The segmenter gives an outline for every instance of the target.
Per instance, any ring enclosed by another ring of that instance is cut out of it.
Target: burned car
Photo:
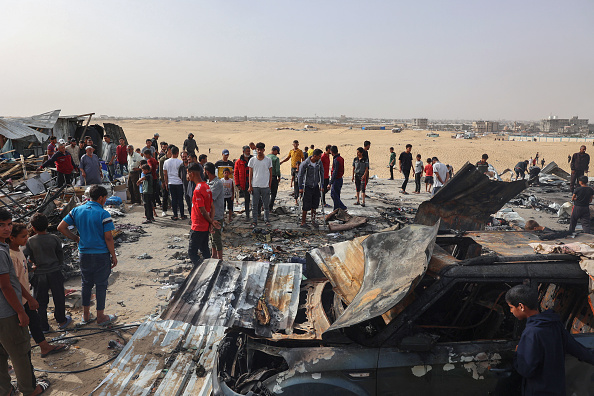
[[[589,287],[589,275],[579,266],[578,257],[564,254],[545,255],[535,254],[529,244],[540,240],[537,235],[526,232],[476,232],[434,235],[424,247],[411,234],[422,232],[429,237],[437,228],[425,227],[398,236],[399,231],[377,234],[312,252],[312,257],[326,277],[302,281],[299,306],[292,332],[261,337],[253,331],[230,329],[220,345],[212,374],[215,394],[222,395],[302,395],[306,394],[375,395],[455,394],[460,395],[511,395],[519,388],[512,369],[513,354],[522,330],[522,324],[511,315],[504,298],[506,291],[515,285],[526,283],[539,290],[541,309],[555,309],[578,342],[594,349],[594,315]],[[594,368],[569,356],[566,365],[568,395],[594,395]],[[429,253],[422,275],[414,277],[415,269],[401,267],[415,258],[411,252],[401,261],[403,243],[409,249]],[[383,257],[378,257],[372,246],[378,246]],[[593,244],[594,237],[580,236],[584,240]],[[355,257],[364,257],[364,269]],[[401,288],[404,278],[410,287]]]

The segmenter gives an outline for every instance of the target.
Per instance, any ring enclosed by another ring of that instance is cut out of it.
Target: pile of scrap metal
[[[147,329],[132,338],[95,394],[137,394],[156,389],[176,394],[257,395],[291,395],[316,394],[373,395],[393,394],[396,388],[401,395],[433,394],[436,388],[443,394],[474,395],[495,392],[501,373],[508,373],[520,328],[507,309],[503,297],[507,289],[528,279],[541,293],[541,306],[558,309],[567,324],[585,335],[578,340],[594,348],[594,314],[588,305],[588,275],[580,268],[576,257],[567,254],[535,255],[529,244],[540,242],[537,234],[526,232],[460,232],[461,228],[480,230],[489,214],[500,209],[506,199],[524,189],[522,184],[484,181],[465,166],[461,171],[472,183],[457,175],[417,215],[419,221],[429,222],[441,201],[450,211],[441,210],[445,223],[413,224],[396,231],[382,232],[311,250],[304,273],[301,265],[209,260],[194,268],[159,320],[145,325]],[[568,390],[580,396],[579,386],[591,386],[594,372],[577,362],[568,361]],[[193,335],[211,331],[212,337],[191,350]],[[579,240],[594,244],[594,237],[582,235]],[[482,195],[486,200],[484,209],[476,202]],[[465,194],[475,195],[475,200],[466,201]],[[496,197],[489,201],[487,191]]]

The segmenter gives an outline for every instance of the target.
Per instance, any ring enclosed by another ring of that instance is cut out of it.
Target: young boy
[[[368,174],[369,169],[369,165],[368,161],[364,157],[364,149],[360,146],[357,150],[357,157],[354,158],[353,163],[353,167],[352,182],[355,181],[356,191],[356,195],[357,201],[354,205],[360,205],[365,207],[365,188],[366,186],[365,179]],[[362,194],[362,204],[360,201],[360,191]]]
[[[223,177],[222,181],[223,185],[223,189],[225,205],[228,211],[229,216],[228,219],[229,223],[231,223],[233,215],[233,190],[234,186],[233,181],[230,177],[231,172],[230,168],[224,168],[223,173]]]
[[[49,382],[45,381],[36,382],[30,356],[30,339],[27,327],[29,323],[29,319],[22,304],[22,294],[23,288],[19,281],[10,258],[8,245],[0,241],[0,395],[11,395],[16,394],[16,390],[12,387],[10,377],[8,373],[8,358],[10,358],[17,378],[19,389],[24,395],[38,395],[44,392],[49,386]],[[0,240],[4,241],[11,236],[12,222],[11,214],[4,209],[0,209]],[[34,306],[35,299],[30,299],[28,303]]]
[[[432,160],[431,158],[427,158],[427,163],[425,166],[425,179],[426,191],[427,193],[431,193],[433,184],[433,169]]]
[[[523,378],[523,395],[565,395],[565,354],[568,353],[583,361],[594,364],[594,351],[589,350],[575,340],[567,330],[557,314],[552,309],[540,313],[538,309],[538,292],[525,285],[517,285],[506,292],[506,299],[511,313],[519,320],[527,319],[526,326],[519,341],[514,359],[514,368]]]
[[[588,176],[580,176],[578,179],[579,187],[575,188],[573,193],[572,200],[574,205],[570,219],[570,226],[569,231],[574,233],[578,219],[581,222],[584,233],[591,233],[589,204],[593,201],[594,190],[588,186]]]
[[[415,189],[414,193],[416,194],[420,194],[421,182],[421,178],[423,174],[424,168],[423,163],[421,160],[421,156],[422,155],[418,154],[416,156],[416,160],[414,169],[415,175]]]
[[[65,345],[50,345],[45,338],[42,330],[39,316],[37,312],[38,304],[33,298],[30,293],[29,274],[27,260],[21,248],[25,246],[28,239],[28,233],[27,226],[23,223],[13,223],[12,231],[10,237],[5,241],[9,244],[10,250],[10,256],[14,266],[16,274],[22,287],[22,301],[29,320],[29,328],[31,335],[39,346],[41,350],[41,357],[44,358],[48,355],[68,350],[69,346]]]
[[[55,309],[54,316],[59,325],[60,330],[65,329],[72,321],[71,317],[65,313],[65,302],[64,279],[61,270],[64,258],[64,254],[62,246],[62,242],[57,236],[47,233],[48,221],[47,217],[41,213],[36,213],[31,217],[30,224],[36,234],[29,239],[23,252],[33,264],[34,272],[31,282],[34,289],[34,297],[39,304],[38,312],[41,322],[42,331],[46,332],[50,330],[47,314],[47,308],[49,301],[49,291],[51,291]]]
[[[151,224],[154,220],[153,198],[154,186],[154,181],[152,175],[151,168],[148,164],[144,164],[141,168],[144,175],[137,181],[137,185],[141,186],[146,220],[141,223],[143,224]]]

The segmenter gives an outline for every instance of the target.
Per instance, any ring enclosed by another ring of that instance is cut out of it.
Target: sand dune
[[[535,155],[537,151],[547,162],[554,161],[568,172],[569,168],[567,156],[579,150],[580,143],[557,142],[553,143],[497,141],[492,137],[468,140],[452,139],[450,132],[440,132],[440,137],[428,138],[425,131],[406,130],[397,134],[387,131],[368,131],[357,128],[350,129],[343,126],[317,125],[319,131],[306,131],[276,130],[277,127],[303,128],[304,124],[256,122],[223,122],[140,120],[122,120],[115,122],[123,128],[130,142],[137,147],[157,131],[161,136],[160,140],[181,146],[188,133],[194,133],[200,152],[209,155],[209,161],[213,162],[220,159],[222,150],[226,148],[230,150],[232,158],[238,158],[241,153],[241,147],[250,142],[265,142],[268,151],[274,145],[281,147],[281,157],[286,156],[291,148],[291,143],[295,138],[301,142],[300,148],[311,144],[323,149],[326,144],[336,144],[349,169],[357,147],[362,146],[364,139],[372,142],[370,153],[371,173],[382,178],[389,177],[388,161],[389,155],[389,147],[393,146],[397,154],[404,150],[405,145],[409,143],[413,144],[413,155],[420,154],[424,161],[427,157],[436,156],[444,163],[451,164],[457,171],[467,160],[476,163],[484,152],[490,156],[489,161],[501,172],[506,168],[512,168],[519,161]],[[289,163],[284,163],[281,168],[283,174],[289,174]]]

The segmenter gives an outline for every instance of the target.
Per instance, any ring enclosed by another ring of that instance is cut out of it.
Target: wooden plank
[[[13,172],[22,166],[20,164],[16,164],[9,170],[1,174],[0,175],[2,178],[6,177],[12,174],[16,172]]]

